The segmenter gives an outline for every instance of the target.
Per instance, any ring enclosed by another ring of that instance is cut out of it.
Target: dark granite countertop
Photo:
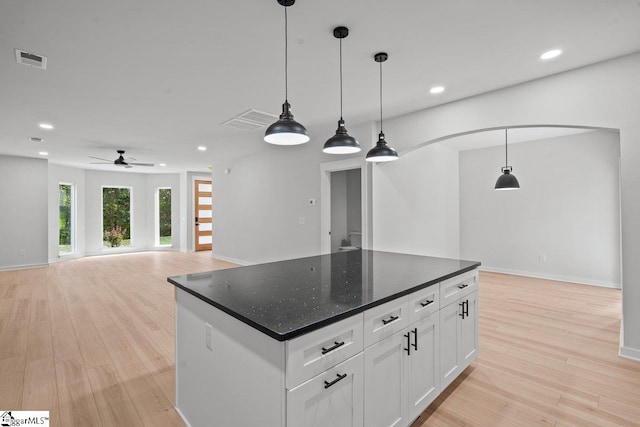
[[[288,340],[338,321],[373,307],[408,294],[478,267],[480,262],[366,250],[354,250],[304,258],[170,277],[166,280],[174,285],[279,341]]]

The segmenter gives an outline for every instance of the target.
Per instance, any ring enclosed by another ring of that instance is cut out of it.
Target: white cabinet
[[[478,329],[477,290],[468,294],[440,309],[440,378],[442,391],[472,362],[478,354]]]
[[[460,353],[459,357],[461,364],[465,367],[469,365],[477,356],[478,350],[478,340],[479,336],[478,325],[478,311],[477,307],[478,299],[478,293],[474,292],[462,299],[464,313],[464,317],[460,319],[458,334],[460,341],[459,349]]]
[[[363,427],[363,398],[364,394],[363,385],[363,375],[362,352],[315,377],[287,392],[286,426],[291,427]]]
[[[408,327],[388,338],[382,340],[365,349],[365,425],[375,427],[393,427],[408,426],[435,398],[439,392],[439,372],[438,368],[439,344],[438,313],[434,313],[412,324]]]
[[[437,396],[440,392],[439,359],[439,317],[437,312],[412,325],[414,333],[415,349],[412,345],[411,353],[407,359],[407,386],[408,390],[407,397],[409,422],[413,420],[419,416]]]

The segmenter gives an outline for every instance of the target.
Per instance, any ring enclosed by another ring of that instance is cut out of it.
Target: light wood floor
[[[174,393],[174,288],[166,282],[166,276],[231,267],[229,263],[211,259],[208,253],[186,254],[167,252],[87,258],[63,262],[44,268],[0,272],[0,409],[50,410],[53,426],[184,426],[173,409]],[[640,364],[618,357],[620,310],[620,292],[615,290],[496,274],[482,274],[480,284],[480,356],[415,423],[413,427],[465,425],[473,426],[594,425],[640,426]]]

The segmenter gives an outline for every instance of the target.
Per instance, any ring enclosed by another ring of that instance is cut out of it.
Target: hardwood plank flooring
[[[173,409],[175,393],[174,323],[175,319],[174,288],[165,281],[167,276],[233,267],[232,263],[211,259],[208,253],[155,252],[85,258],[57,263],[48,267],[0,272],[0,378],[0,409],[50,410],[51,426],[184,426]],[[640,426],[640,363],[618,357],[621,304],[619,290],[484,272],[480,277],[480,357],[422,414],[412,427],[441,426]]]

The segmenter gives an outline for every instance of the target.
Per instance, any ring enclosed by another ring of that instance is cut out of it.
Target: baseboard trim
[[[50,263],[40,263],[38,264],[28,264],[22,265],[8,266],[4,266],[0,267],[0,271],[5,271],[23,269],[37,268],[44,267],[48,267]]]
[[[536,278],[559,281],[594,286],[618,289],[621,289],[621,285],[618,283],[590,280],[579,278],[570,277],[523,271],[482,266],[480,268],[481,271],[501,273]]]
[[[180,417],[187,427],[191,427],[191,425],[188,421],[187,419],[178,407],[174,407],[174,408],[176,412]]]
[[[255,265],[256,263],[244,260],[228,257],[216,254],[212,254],[212,258],[241,265],[244,266]]]
[[[639,362],[640,362],[640,350],[622,346],[620,348],[619,355],[622,357],[633,360]]]

